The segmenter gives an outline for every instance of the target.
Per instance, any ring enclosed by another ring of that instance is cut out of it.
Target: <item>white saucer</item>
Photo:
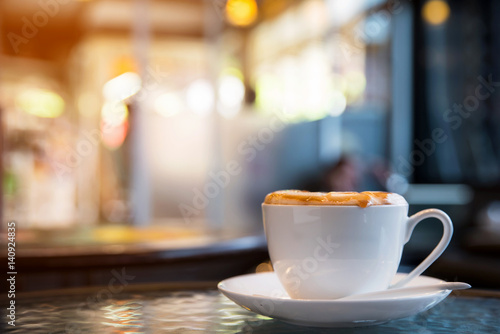
[[[297,325],[320,327],[349,327],[366,326],[380,324],[388,321],[413,315],[426,310],[436,305],[448,296],[452,290],[442,290],[424,293],[413,293],[406,295],[355,300],[309,300],[291,299],[286,293],[274,272],[261,273],[238,276],[221,281],[218,285],[218,289],[227,297],[243,308],[259,314]],[[444,282],[431,277],[419,276],[406,286],[419,286]],[[393,282],[403,279],[407,274],[397,274]]]

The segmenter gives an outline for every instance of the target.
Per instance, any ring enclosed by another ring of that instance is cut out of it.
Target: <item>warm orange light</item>
[[[128,107],[122,102],[106,102],[103,106],[101,112],[101,139],[103,144],[110,149],[116,149],[122,145],[127,135],[129,125],[128,120]]]
[[[134,60],[132,57],[124,56],[123,56],[116,58],[113,62],[111,67],[112,71],[112,77],[116,77],[124,73],[131,72],[138,72],[138,70]]]
[[[256,20],[258,13],[258,8],[255,0],[228,0],[226,4],[226,17],[229,22],[234,25],[239,26],[247,26],[251,24]]]
[[[103,143],[107,148],[112,149],[116,149],[120,147],[123,143],[127,135],[128,129],[128,119],[117,125],[109,124],[102,120],[101,123],[101,139]]]
[[[450,12],[449,5],[445,1],[439,0],[431,0],[424,4],[422,11],[422,15],[425,21],[432,25],[439,25],[445,22],[449,16]]]

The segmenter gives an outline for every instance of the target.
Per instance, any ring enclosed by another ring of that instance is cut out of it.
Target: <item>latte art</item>
[[[297,190],[282,190],[268,194],[265,199],[264,204],[279,205],[325,205],[354,206],[358,206],[363,208],[374,205],[402,205],[407,204],[406,200],[400,195],[393,193],[373,191],[359,192],[312,192]]]

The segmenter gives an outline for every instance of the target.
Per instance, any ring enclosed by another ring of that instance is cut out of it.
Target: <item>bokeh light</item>
[[[233,25],[238,26],[247,26],[253,23],[257,18],[258,12],[258,8],[255,0],[228,0],[226,4],[226,17],[229,22]]]
[[[224,106],[229,107],[236,107],[242,102],[244,95],[244,85],[240,79],[234,76],[223,76],[220,81],[219,88],[219,97],[220,101]]]
[[[330,98],[331,98],[331,106],[329,112],[330,116],[338,116],[342,114],[345,111],[347,103],[346,99],[344,95],[341,91],[336,90],[332,90]]]
[[[262,74],[257,78],[255,87],[256,93],[256,105],[263,114],[271,113],[276,110],[281,110],[283,107],[282,103],[283,101],[282,84],[279,78],[272,74]]]
[[[244,99],[245,92],[245,88],[243,83],[241,79],[236,76],[232,75],[223,75],[219,81],[219,106],[218,110],[221,115],[228,118],[234,117],[239,111],[242,103]]]
[[[131,72],[126,72],[108,81],[103,87],[103,95],[106,100],[111,101],[117,101],[126,99],[136,94],[141,88],[142,81],[140,77],[137,73]]]
[[[200,116],[204,116],[209,114],[213,109],[215,100],[214,93],[214,89],[212,85],[208,80],[204,79],[197,79],[191,83],[188,87],[186,91],[186,100],[188,108],[194,113]]]
[[[113,77],[116,77],[120,75],[128,72],[132,72],[137,73],[138,69],[134,59],[130,56],[121,56],[116,58],[113,62],[111,66],[111,72]]]
[[[321,119],[328,115],[332,102],[332,92],[333,84],[330,75],[330,66],[324,49],[321,45],[314,43],[306,48],[299,57],[300,75],[299,80],[300,86],[300,98],[299,103],[302,118],[297,119],[311,121]]]
[[[450,8],[446,1],[439,0],[431,0],[424,4],[422,11],[422,16],[426,22],[432,25],[439,25],[445,22],[449,16],[450,12]]]
[[[19,94],[16,99],[16,103],[17,107],[29,114],[44,118],[54,118],[60,116],[64,111],[65,104],[63,98],[56,93],[48,90],[33,88],[32,89],[28,89]]]
[[[107,124],[111,126],[117,126],[123,123],[128,117],[128,109],[126,105],[121,101],[111,102],[107,101],[109,102],[105,102],[101,109],[101,119]]]
[[[282,107],[286,109],[290,115],[296,115],[299,111],[302,106],[301,103],[303,94],[301,84],[301,80],[298,80],[299,74],[298,68],[298,64],[295,58],[291,56],[287,56],[282,59],[279,63],[278,67],[280,75],[281,81],[281,85],[282,91],[282,96],[281,98],[283,105]]]
[[[109,149],[116,149],[120,147],[123,143],[127,135],[128,129],[128,120],[125,121],[115,126],[109,124],[102,120],[101,123],[101,138],[103,145]]]
[[[173,116],[181,112],[184,107],[183,102],[178,93],[169,92],[171,93],[166,93],[162,94],[155,99],[154,106],[154,110],[159,114],[165,117]]]
[[[126,137],[128,129],[128,109],[126,105],[123,101],[106,101],[101,110],[101,139],[104,146],[110,149],[116,149],[122,145]]]
[[[344,89],[346,100],[347,98],[347,103],[352,103],[356,101],[362,97],[366,87],[366,78],[363,72],[357,71],[351,71],[345,75],[345,91]]]

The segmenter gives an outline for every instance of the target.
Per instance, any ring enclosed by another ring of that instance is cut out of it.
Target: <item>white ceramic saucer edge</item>
[[[345,301],[337,300],[300,300],[290,299],[284,290],[274,272],[250,274],[233,277],[222,281],[218,284],[218,288],[223,294],[241,307],[259,314],[297,325],[320,327],[353,327],[374,325],[420,313],[436,305],[450,294],[452,290],[441,290],[430,293],[414,294],[407,296],[362,300]],[[424,276],[419,276],[408,285],[422,285],[443,282],[435,278]],[[395,280],[401,279],[406,274],[398,274]]]

